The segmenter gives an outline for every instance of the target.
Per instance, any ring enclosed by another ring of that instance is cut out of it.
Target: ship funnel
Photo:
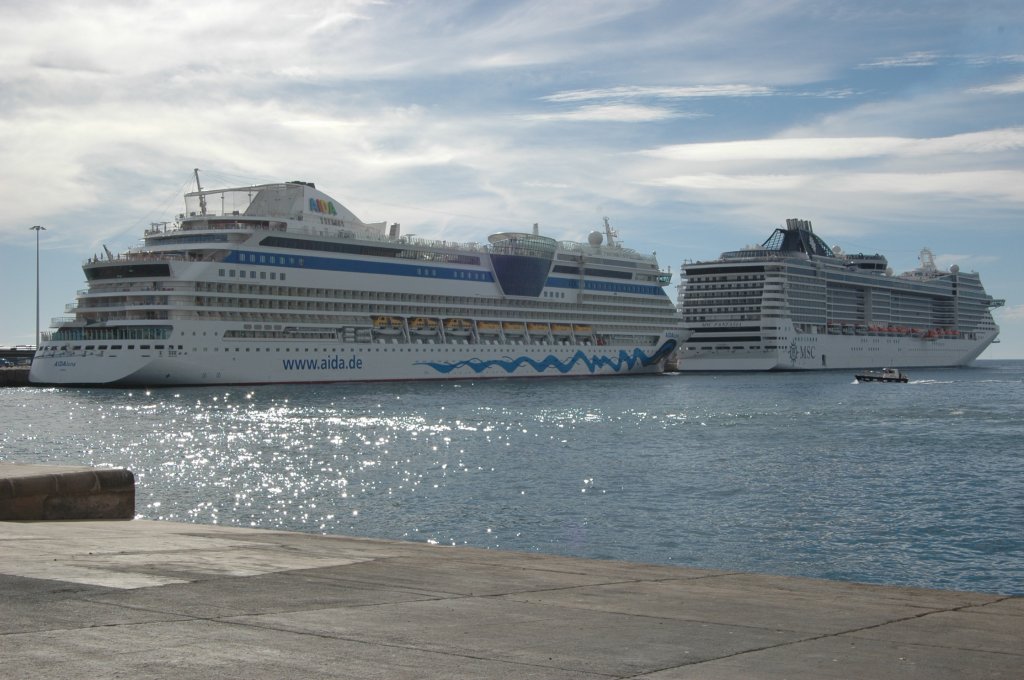
[[[790,218],[786,220],[786,225],[788,230],[804,230],[809,232],[813,232],[811,221],[795,218]]]
[[[389,240],[397,240],[400,236],[400,223],[394,223],[390,225],[389,234]]]
[[[512,232],[489,235],[491,264],[503,294],[516,296],[539,297],[546,284],[558,244],[554,239],[537,235]]]

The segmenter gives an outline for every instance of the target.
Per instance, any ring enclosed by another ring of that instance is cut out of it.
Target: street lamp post
[[[39,314],[40,302],[39,291],[40,287],[39,274],[39,232],[46,229],[42,226],[36,225],[29,229],[36,232],[36,303],[35,326],[35,347],[37,351],[40,343],[39,322]]]

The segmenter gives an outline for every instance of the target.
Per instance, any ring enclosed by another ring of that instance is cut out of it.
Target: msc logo
[[[790,343],[788,355],[792,363],[796,363],[798,359],[806,360],[815,358],[815,347],[806,345],[800,347],[795,340]]]
[[[312,212],[325,213],[323,214],[336,215],[337,213],[336,208],[332,202],[319,199],[309,198],[309,207]]]

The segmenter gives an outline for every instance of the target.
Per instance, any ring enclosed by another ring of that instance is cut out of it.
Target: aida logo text
[[[331,215],[336,215],[337,212],[333,202],[328,201],[321,199],[309,198],[309,207],[311,211]]]

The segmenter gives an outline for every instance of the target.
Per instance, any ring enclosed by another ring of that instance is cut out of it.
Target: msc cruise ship
[[[929,367],[967,365],[996,339],[999,330],[989,310],[1004,304],[986,293],[977,274],[961,272],[955,264],[947,273],[936,269],[931,251],[922,250],[920,268],[894,277],[884,255],[845,254],[838,248],[831,248],[814,233],[810,221],[789,218],[785,229],[777,228],[761,246],[723,253],[718,260],[683,263],[683,280],[679,288],[679,306],[685,328],[691,333],[678,350],[678,369],[685,371],[842,369],[886,366]]]
[[[139,247],[90,259],[83,266],[87,286],[39,344],[29,377],[33,383],[61,385],[188,385],[600,375],[660,372],[683,336],[675,306],[665,290],[672,277],[652,257],[621,246],[612,228],[591,232],[585,243],[557,241],[533,231],[495,233],[483,244],[462,244],[401,235],[399,224],[364,223],[341,204],[306,181],[204,191],[196,171],[196,190],[185,195],[186,210],[172,223],[152,225]]]

